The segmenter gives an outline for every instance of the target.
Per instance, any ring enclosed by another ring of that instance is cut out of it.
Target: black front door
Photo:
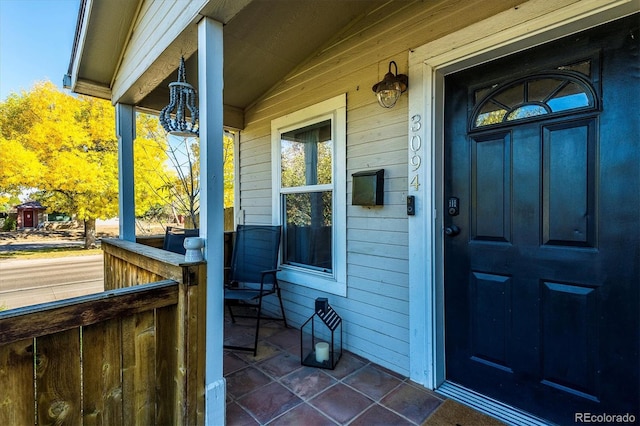
[[[589,414],[632,414],[639,419],[640,261],[640,85],[638,15],[446,77],[445,119],[445,246],[445,331],[447,380],[560,424],[579,422]]]

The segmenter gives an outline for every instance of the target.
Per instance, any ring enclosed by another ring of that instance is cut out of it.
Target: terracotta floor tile
[[[280,379],[280,382],[291,390],[300,397],[306,400],[322,392],[337,382],[334,378],[326,374],[323,370],[310,367],[304,367]]]
[[[226,426],[256,426],[260,424],[240,406],[234,402],[227,404],[226,409]],[[220,422],[221,424],[224,422]]]
[[[385,406],[396,412],[397,412],[414,422],[420,424],[443,402],[426,389],[404,382],[392,391],[380,401],[380,404]]]
[[[258,355],[254,357],[252,353],[226,350],[224,356],[224,374],[227,381],[227,424],[244,426],[265,425],[296,425],[305,426],[347,424],[351,426],[370,425],[420,425],[439,407],[444,399],[398,374],[349,352],[345,352],[334,370],[307,367],[300,364],[299,330],[294,328],[284,329],[281,322],[267,321],[261,327]],[[236,325],[225,320],[225,341],[245,341],[252,345],[253,327],[244,325],[240,320]]]
[[[299,369],[303,367],[302,366],[299,359],[294,357],[289,352],[283,352],[266,360],[258,363],[256,365],[268,374],[276,378],[279,378]]]
[[[254,342],[255,336],[255,326],[249,326],[238,324],[226,324],[224,332],[224,345],[245,346],[252,346]]]
[[[395,377],[370,364],[359,370],[350,376],[343,380],[343,382],[365,394],[374,400],[378,401],[392,390],[403,382]]]
[[[262,320],[260,324],[260,339],[268,340],[272,335],[279,333],[285,330],[283,322],[279,321],[267,320]]]
[[[373,402],[372,400],[345,385],[338,383],[319,395],[308,401],[308,402],[339,423],[344,424],[350,421],[370,406]]]
[[[333,426],[337,425],[336,423],[311,406],[305,403],[303,403],[286,413],[269,424],[269,426]]]
[[[229,374],[247,366],[248,365],[245,361],[241,359],[235,354],[229,351],[225,351],[223,361],[223,367],[224,375],[226,376]]]
[[[255,367],[250,366],[227,375],[226,380],[227,383],[226,388],[227,392],[232,395],[236,399],[265,385],[272,381],[270,378]]]
[[[388,374],[397,378],[402,381],[405,380],[406,377],[399,373],[393,371],[383,366],[372,363],[376,368]]]
[[[371,407],[349,424],[349,426],[405,426],[403,425],[411,426],[414,424],[391,411],[377,404]]]
[[[262,340],[260,340],[258,346],[257,353],[255,357],[253,356],[253,352],[243,351],[235,351],[236,355],[240,358],[244,360],[249,363],[255,363],[272,357],[282,352],[282,350]]]
[[[302,400],[276,381],[265,386],[238,399],[237,402],[248,411],[262,424],[266,423],[302,403]]]
[[[301,348],[300,342],[298,342],[295,344],[287,348],[286,349],[287,352],[296,357],[299,359],[301,359],[301,353],[300,346]]]
[[[299,347],[300,343],[300,331],[295,328],[287,328],[273,334],[265,339],[269,342],[283,349],[287,349],[293,347]]]
[[[347,352],[344,352],[341,357],[336,366],[335,370],[325,370],[327,373],[340,380],[366,365],[366,362],[359,357]]]

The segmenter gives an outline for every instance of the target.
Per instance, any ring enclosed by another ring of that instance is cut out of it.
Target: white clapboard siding
[[[380,238],[380,240],[376,242],[349,241],[348,251],[351,257],[350,257],[349,261],[353,263],[357,263],[356,255],[360,255],[363,262],[368,265],[372,259],[370,257],[380,257],[381,259],[392,259],[401,260],[406,262],[407,256],[406,247],[393,246]],[[387,262],[383,267],[403,267],[406,265],[391,265]]]
[[[398,292],[406,292],[408,298],[408,275],[401,272],[371,268],[369,266],[365,266],[354,264],[350,264],[349,277],[359,278],[370,281],[373,287],[380,285],[380,292],[385,292],[390,293],[395,291],[397,285]],[[375,274],[375,278],[371,276]]]
[[[409,372],[403,367],[409,364],[409,343],[394,341],[391,342],[394,344],[384,345],[385,342],[381,339],[377,342],[373,343],[364,337],[362,337],[367,335],[366,330],[362,330],[354,326],[351,341],[353,347],[363,348],[357,353],[361,356],[373,362],[383,365],[391,370],[399,373],[408,376]]]
[[[196,42],[187,43],[186,40],[196,40],[196,37],[182,37],[186,41],[178,47],[173,41],[180,38],[181,33],[188,27],[188,31],[194,32],[197,30],[192,25],[199,17],[198,13],[207,0],[191,0],[187,2],[181,2],[149,1],[143,2],[133,26],[130,39],[120,64],[112,90],[114,99],[119,99],[127,91],[134,90],[141,98],[147,94],[176,69],[176,60],[182,55],[189,57],[197,48]],[[144,72],[152,70],[156,77],[144,86],[138,86],[136,82]]]
[[[352,226],[361,229],[369,229],[370,231],[377,232],[377,230],[395,231],[402,232],[407,232],[406,218],[381,218],[377,216],[375,217],[366,218],[356,216],[352,217],[348,217],[347,221],[350,228]]]
[[[349,227],[347,231],[347,240],[350,242],[372,242],[377,243],[382,241],[391,246],[408,246],[408,234],[406,233],[381,230],[374,234],[368,231],[367,229],[363,230],[353,227]]]
[[[241,186],[243,191],[267,190],[271,191],[271,183],[270,181],[271,177],[270,173],[261,172],[255,174],[253,179],[249,180],[243,180]]]
[[[391,288],[383,293],[376,293],[368,284],[364,285],[366,280],[362,279],[354,278],[351,280],[359,282],[350,287],[350,298],[357,300],[367,300],[367,304],[382,309],[404,315],[406,315],[408,307],[408,302],[405,300],[394,298],[395,295],[407,297],[406,292],[399,291],[403,288],[396,287],[400,290],[395,291]],[[358,288],[357,285],[362,283],[364,288]],[[400,323],[395,325],[403,326],[406,324]],[[379,289],[384,288],[381,285]]]
[[[393,151],[379,152],[371,152],[367,153],[366,150],[361,151],[357,156],[353,149],[346,152],[350,155],[347,161],[347,168],[353,171],[357,171],[361,169],[372,169],[378,167],[378,166],[388,168],[390,166],[400,165],[406,168],[407,154],[406,150],[400,144],[399,149]],[[352,176],[347,176],[348,181],[350,181]]]
[[[408,288],[406,285],[386,283],[381,282],[359,277],[354,275],[350,277],[350,284],[349,291],[351,292],[350,297],[363,300],[367,300],[370,304],[382,307],[400,313],[406,313],[407,306]]]
[[[375,220],[388,218],[389,219],[396,219],[405,212],[398,208],[398,206],[394,206],[387,202],[386,201],[384,206],[377,206],[373,207],[363,206],[354,206],[348,205],[347,210],[349,220],[357,218],[364,219],[371,219]],[[389,193],[387,192],[384,197],[388,200]],[[382,230],[387,230],[384,228],[379,228]]]
[[[371,288],[372,294],[385,294],[392,298],[398,298],[402,296],[408,297],[408,275],[388,269],[382,268],[371,268],[367,265],[363,265],[356,263],[350,263],[350,267],[353,268],[353,275],[350,274],[349,278],[368,281],[372,284],[369,286],[360,286],[366,289]],[[377,261],[381,264],[393,265],[393,262],[386,262],[382,259],[371,256],[370,262]],[[351,262],[352,256],[349,254],[349,261]]]
[[[291,71],[288,77],[245,111],[245,125],[240,140],[240,205],[245,215],[245,223],[269,223],[271,219],[271,188],[270,133],[272,120],[346,92],[347,110],[346,181],[336,183],[345,187],[347,207],[347,297],[341,297],[282,281],[282,295],[289,323],[296,328],[312,315],[315,297],[325,297],[343,319],[344,345],[346,349],[399,373],[409,375],[409,326],[408,221],[406,213],[406,197],[408,193],[408,96],[420,96],[408,90],[393,109],[384,109],[378,106],[370,87],[388,72],[389,61],[394,60],[400,73],[408,73],[408,52],[414,48],[516,5],[520,0],[440,0],[431,2],[408,1],[399,7],[397,3],[384,6],[363,17],[343,34],[339,34],[307,61]],[[351,205],[352,174],[358,171],[385,168],[384,206],[366,207]],[[264,300],[268,311],[277,314],[275,297]]]

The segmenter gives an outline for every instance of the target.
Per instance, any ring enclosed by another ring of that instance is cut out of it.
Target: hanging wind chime
[[[192,85],[186,82],[186,77],[184,57],[181,57],[180,64],[178,71],[178,81],[169,84],[170,92],[170,101],[168,105],[161,110],[159,118],[160,123],[165,130],[172,135],[188,137],[199,136],[198,118],[199,114],[196,104],[196,92]],[[189,113],[187,117],[186,109]]]

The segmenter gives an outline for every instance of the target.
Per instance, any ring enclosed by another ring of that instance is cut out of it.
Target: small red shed
[[[39,223],[43,223],[43,215],[46,208],[41,205],[38,201],[29,201],[16,206],[17,214],[17,229],[32,228],[37,228]]]

